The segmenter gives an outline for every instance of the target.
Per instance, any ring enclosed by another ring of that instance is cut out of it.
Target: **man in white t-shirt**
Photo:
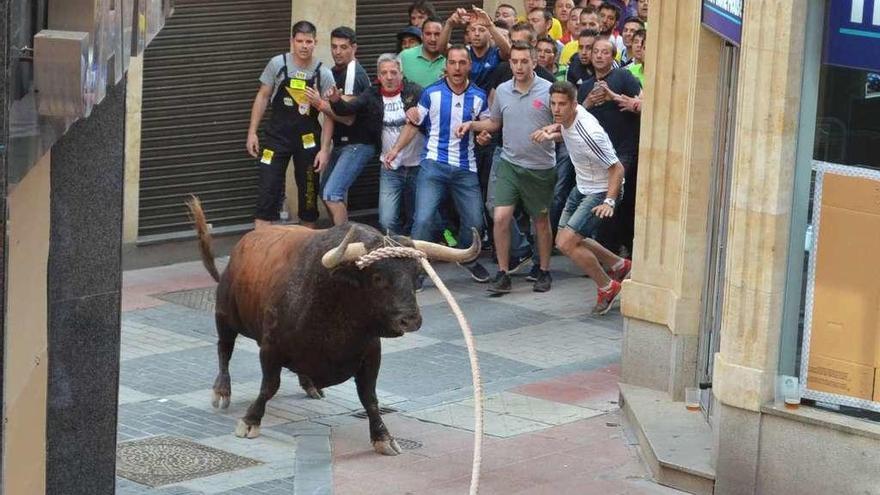
[[[561,216],[556,241],[557,247],[587,274],[598,286],[597,302],[592,314],[606,314],[621,291],[621,281],[629,275],[631,262],[616,255],[597,242],[593,238],[602,220],[612,217],[622,189],[624,170],[606,133],[596,119],[578,103],[575,86],[567,81],[558,81],[550,87],[550,105],[555,123],[538,130],[531,136],[533,140],[540,143],[548,140],[564,141],[575,169],[576,187],[572,189]]]
[[[334,92],[330,95],[332,109],[339,115],[358,114],[371,116],[369,121],[356,121],[355,125],[377,130],[381,128],[381,158],[383,165],[380,171],[379,212],[379,222],[384,232],[401,235],[409,235],[412,221],[416,179],[418,175],[424,139],[421,133],[416,133],[412,141],[389,163],[385,161],[385,155],[397,141],[407,121],[407,110],[415,108],[421,96],[422,88],[414,83],[404,81],[398,55],[386,53],[377,58],[377,71],[379,84],[372,87],[353,100],[345,101]]]

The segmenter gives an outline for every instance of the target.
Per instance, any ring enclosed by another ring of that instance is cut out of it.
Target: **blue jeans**
[[[510,255],[513,258],[520,257],[518,258],[526,257],[531,253],[537,256],[537,250],[533,251],[530,245],[529,240],[521,231],[516,217],[511,221],[510,236],[511,234]],[[495,191],[497,183],[497,174],[496,165],[501,154],[502,146],[497,146],[494,152],[491,170],[489,176],[486,199],[486,208],[491,218],[495,205]]]
[[[414,220],[412,239],[433,241],[436,237],[435,215],[447,195],[451,196],[460,218],[460,230],[458,240],[461,248],[468,248],[473,242],[471,229],[476,228],[479,234],[483,227],[482,201],[478,175],[474,172],[425,158],[421,163],[417,181]]]
[[[602,204],[607,195],[607,191],[586,195],[582,194],[577,188],[573,188],[570,193],[560,218],[559,225],[559,229],[567,227],[579,235],[584,238],[596,238],[605,219],[600,218],[593,214],[592,209]]]
[[[345,201],[350,188],[361,173],[366,164],[376,153],[376,145],[356,143],[333,148],[329,168],[322,176],[322,197],[325,201],[340,202]]]
[[[420,166],[408,167],[402,166],[395,170],[389,170],[382,166],[380,170],[380,181],[378,211],[379,221],[383,232],[399,235],[410,235],[415,198],[416,183],[420,170]]]

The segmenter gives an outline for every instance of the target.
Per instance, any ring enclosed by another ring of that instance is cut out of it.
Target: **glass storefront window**
[[[808,402],[880,421],[880,268],[874,269],[869,256],[880,249],[880,76],[879,71],[828,65],[821,49],[828,43],[829,30],[811,29],[827,22],[833,10],[827,1],[822,8],[816,8],[807,30],[803,100],[816,102],[814,107],[806,103],[801,110],[798,158],[795,176],[789,271],[780,356],[780,375],[798,377],[801,392]],[[779,401],[785,386],[776,393]]]
[[[880,169],[880,87],[880,74],[862,70],[823,65],[820,74],[816,129],[814,148],[814,159],[827,162]]]

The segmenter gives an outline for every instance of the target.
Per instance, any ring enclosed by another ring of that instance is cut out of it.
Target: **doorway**
[[[727,238],[735,127],[736,93],[739,56],[739,48],[726,42],[722,50],[719,74],[718,108],[715,129],[713,160],[710,185],[709,214],[707,225],[707,268],[702,301],[702,314],[699,339],[699,350],[696,380],[701,389],[701,406],[707,416],[711,415],[712,401],[711,387],[715,352],[719,351],[719,339],[722,320]]]

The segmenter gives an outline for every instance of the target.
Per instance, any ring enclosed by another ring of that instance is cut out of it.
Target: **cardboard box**
[[[880,402],[880,366],[875,371],[873,402]]]
[[[816,265],[810,350],[811,354],[872,368],[880,367],[880,264],[870,259],[880,253],[880,182],[862,178],[837,175],[829,173],[824,176],[821,214]]]
[[[880,401],[880,264],[872,261],[873,256],[880,254],[880,181],[827,173],[823,177],[823,185],[813,293],[813,309],[807,383],[809,389],[867,400]]]
[[[813,354],[811,349],[807,379],[807,387],[811,390],[830,393],[868,400],[876,400],[876,395],[874,391],[875,367],[856,364],[819,355]]]

